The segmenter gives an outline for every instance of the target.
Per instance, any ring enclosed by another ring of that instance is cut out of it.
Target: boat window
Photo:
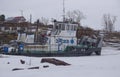
[[[78,27],[78,26],[76,24],[75,29],[76,31]]]
[[[67,30],[67,25],[65,23],[65,30]]]
[[[72,30],[73,26],[72,24],[70,25],[69,26],[69,30]]]
[[[70,24],[67,25],[67,30],[72,30],[72,25]]]
[[[69,25],[66,25],[66,30],[69,30]]]
[[[59,25],[59,30],[63,29],[62,28],[62,25],[60,23]]]
[[[75,31],[75,25],[73,25],[73,31]]]
[[[74,25],[71,25],[71,29],[73,32],[74,28]]]
[[[65,28],[66,30],[70,30],[75,31],[77,30],[77,25],[73,24],[68,24],[64,26],[64,28],[62,26],[62,30]]]
[[[58,25],[57,26],[56,24],[55,29],[58,29]]]
[[[69,25],[69,30],[73,29],[72,28],[72,25]]]
[[[68,30],[71,30],[71,25],[68,25]]]
[[[62,24],[62,30],[65,30],[65,24]]]
[[[76,31],[77,29],[77,25],[73,25],[73,30]]]

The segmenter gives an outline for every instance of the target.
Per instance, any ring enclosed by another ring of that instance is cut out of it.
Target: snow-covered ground
[[[59,59],[68,63],[72,65],[68,66],[56,66],[51,64],[45,63],[40,63],[40,62],[42,58],[40,57],[34,57],[16,56],[2,55],[2,58],[0,58],[0,77],[120,77],[120,50],[118,50],[118,47],[114,47],[106,46],[108,47],[103,47],[102,51],[102,55],[100,56],[93,55],[91,56],[72,57],[56,57],[54,58]],[[41,68],[37,69],[32,69],[28,70],[29,67],[33,67],[32,66],[38,66]],[[13,68],[24,68],[24,70],[12,71]],[[25,60],[26,62],[25,64],[21,64],[20,61],[20,59]],[[43,68],[43,65],[49,65],[49,67],[47,68]],[[8,63],[9,61],[9,65]],[[31,65],[30,64],[31,62]]]

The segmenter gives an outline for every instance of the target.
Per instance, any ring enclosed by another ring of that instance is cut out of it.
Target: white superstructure
[[[77,44],[76,32],[78,27],[78,24],[70,22],[64,22],[54,21],[53,29],[49,31],[48,30],[46,34],[48,35],[45,36],[46,42],[43,44],[38,44],[40,43],[35,44],[35,35],[19,34],[18,36],[18,40],[22,41],[26,43],[34,43],[34,45],[27,45],[25,48],[25,50],[28,50],[30,47],[30,50],[43,51],[49,52],[50,51],[64,51],[67,46],[76,46]],[[42,42],[44,40],[43,38]],[[39,40],[39,37],[38,38]]]
[[[58,21],[54,22],[54,26],[52,31],[51,32],[51,36],[48,36],[48,43],[51,47],[51,49],[50,47],[51,51],[64,51],[64,50],[66,47],[67,46],[77,45],[76,31],[78,26],[78,24],[67,22],[56,22]]]

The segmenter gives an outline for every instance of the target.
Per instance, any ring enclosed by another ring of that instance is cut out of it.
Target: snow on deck
[[[53,58],[59,59],[68,63],[72,65],[68,66],[56,66],[51,64],[45,63],[40,63],[40,62],[42,58],[40,57],[32,57],[18,56],[14,56],[4,55],[0,56],[0,77],[120,77],[120,50],[116,50],[118,49],[114,47],[103,47],[102,51],[102,55],[100,56],[93,55],[91,56],[72,57],[55,57]],[[41,68],[37,69],[32,69],[28,70],[29,67],[33,67],[32,66],[38,66]],[[24,68],[24,70],[12,71],[13,68]],[[25,64],[21,64],[20,61],[20,59],[25,60],[26,62]],[[43,65],[49,65],[49,67],[47,68],[43,68]],[[9,61],[9,65],[8,63]],[[30,64],[31,62],[31,65]]]

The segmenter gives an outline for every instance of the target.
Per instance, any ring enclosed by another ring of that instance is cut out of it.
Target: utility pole
[[[32,14],[30,14],[30,23],[32,23]]]
[[[30,28],[32,25],[32,14],[30,14],[29,26],[30,27],[28,27],[30,32],[32,32],[32,29]]]

